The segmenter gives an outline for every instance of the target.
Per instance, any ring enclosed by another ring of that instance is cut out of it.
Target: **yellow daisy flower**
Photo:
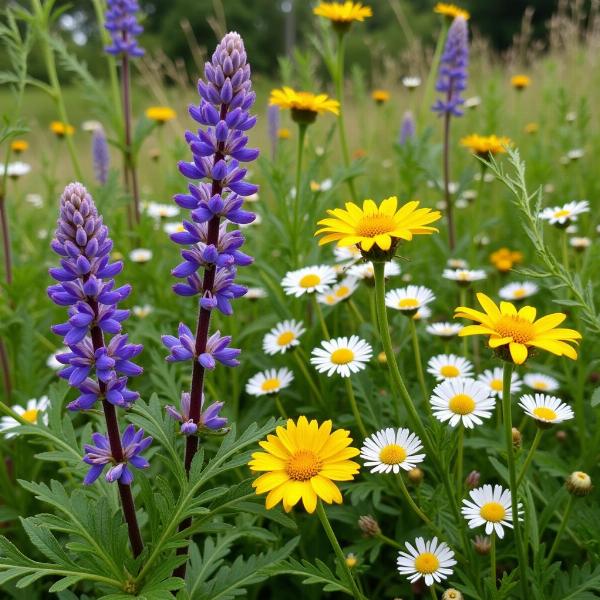
[[[372,10],[370,6],[365,6],[359,2],[346,1],[344,2],[322,2],[312,10],[314,14],[330,20],[337,29],[341,31],[346,31],[351,25],[355,21],[363,22],[367,18],[372,16]]]
[[[279,128],[277,132],[277,135],[278,139],[285,140],[289,139],[292,135],[290,130],[287,128]]]
[[[371,98],[378,104],[382,104],[386,102],[390,99],[390,94],[388,91],[381,89],[374,89],[371,94]]]
[[[466,10],[461,8],[454,4],[444,3],[438,2],[435,6],[433,10],[435,13],[443,15],[451,19],[453,19],[457,17],[461,17],[467,20],[470,18],[470,13]]]
[[[465,137],[460,140],[460,145],[467,148],[473,153],[482,157],[486,157],[489,155],[495,155],[501,153],[506,153],[506,147],[511,146],[511,139],[505,136],[496,136],[495,134],[487,136],[484,136],[476,134],[472,134]]]
[[[258,494],[267,493],[265,505],[267,509],[271,509],[281,501],[286,512],[290,511],[301,499],[306,510],[311,514],[315,511],[318,497],[326,503],[342,503],[342,495],[334,481],[352,481],[359,470],[359,464],[350,460],[361,452],[349,445],[353,442],[347,430],[340,429],[332,432],[332,420],[327,420],[319,426],[316,420],[308,421],[305,416],[300,416],[296,424],[292,419],[288,419],[286,427],[277,427],[275,435],[268,435],[266,439],[258,443],[266,452],[253,452],[249,466],[252,471],[265,471],[252,484]]]
[[[518,74],[513,76],[512,75],[510,82],[513,87],[518,90],[522,90],[530,86],[531,82],[531,78],[529,76],[522,74]]]
[[[505,273],[511,270],[515,264],[520,264],[523,260],[523,252],[510,250],[509,248],[503,247],[490,254],[490,261],[496,268],[499,272]]]
[[[420,201],[410,201],[398,209],[398,198],[393,196],[382,201],[378,207],[372,199],[364,199],[362,208],[351,202],[346,203],[345,209],[334,209],[326,211],[333,218],[326,218],[317,223],[322,226],[314,235],[326,234],[319,241],[320,246],[336,240],[338,246],[344,247],[356,245],[360,248],[364,256],[371,258],[383,258],[392,256],[400,240],[412,240],[414,235],[431,234],[439,230],[428,225],[441,218],[440,212],[425,208],[418,208]]]
[[[73,135],[75,130],[73,126],[59,121],[52,121],[50,125],[50,129],[52,133],[54,133],[57,137],[62,138],[68,135]]]
[[[145,114],[147,118],[158,123],[159,124],[163,124],[167,122],[176,118],[176,112],[169,107],[161,106],[153,106],[146,109]]]
[[[489,347],[495,349],[501,358],[522,365],[528,357],[531,348],[539,348],[560,356],[566,356],[576,361],[578,352],[568,344],[577,344],[582,335],[573,329],[557,328],[567,317],[562,313],[553,313],[536,320],[536,309],[531,306],[524,306],[518,312],[513,303],[502,301],[498,307],[489,297],[482,293],[478,293],[477,298],[484,312],[461,306],[456,309],[455,316],[470,319],[480,324],[467,326],[460,331],[459,336],[478,335],[489,335]]]
[[[29,148],[29,145],[27,141],[19,139],[16,139],[11,142],[11,149],[15,154],[19,154],[25,151]]]
[[[310,92],[297,91],[285,85],[282,89],[272,89],[269,101],[269,105],[275,105],[283,109],[290,109],[293,121],[306,124],[314,122],[318,114],[325,112],[330,112],[336,115],[339,115],[339,102],[330,98],[325,94],[314,94]]]

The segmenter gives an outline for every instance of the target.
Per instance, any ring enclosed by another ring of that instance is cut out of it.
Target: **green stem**
[[[345,167],[348,169],[351,163],[349,150],[346,135],[344,120],[344,66],[345,44],[345,34],[341,31],[338,35],[337,60],[337,67],[335,81],[336,94],[339,105],[338,126],[341,148]],[[347,181],[351,196],[354,202],[357,202],[357,195],[353,179],[350,177]]]
[[[417,117],[418,128],[422,131],[423,120],[425,111],[429,112],[433,101],[434,86],[438,75],[439,66],[448,28],[447,20],[443,17],[442,25],[439,33],[435,50],[425,87],[423,98]]]
[[[414,501],[407,488],[401,472],[400,471],[396,479],[399,484],[400,491],[412,510],[438,537],[444,539],[445,537],[438,529],[435,525],[421,510]]]
[[[388,545],[397,549],[401,549],[404,550],[404,546],[398,542],[381,533],[380,533],[375,536],[375,537],[382,541],[384,543]]]
[[[463,477],[463,464],[464,442],[464,427],[461,422],[458,427],[457,454],[456,469],[457,467],[457,489],[460,497],[462,497]]]
[[[276,395],[274,399],[277,408],[280,414],[283,419],[287,419],[288,418],[280,399],[279,395]]]
[[[533,441],[526,458],[520,473],[517,480],[517,488],[519,487],[523,480],[529,467],[540,441],[543,433],[542,429],[538,427]]]
[[[306,366],[305,361],[300,357],[299,353],[302,349],[298,348],[291,351],[292,356],[293,355],[310,388],[315,395],[320,404],[324,407],[323,399],[321,393],[319,389],[316,385]]]
[[[511,501],[515,539],[519,566],[519,577],[521,588],[521,600],[525,600],[528,598],[527,575],[527,559],[521,535],[521,528],[518,513],[517,486],[512,431],[511,390],[511,383],[513,368],[513,364],[508,361],[504,363],[503,374],[503,383],[502,402],[506,449],[507,453],[507,463],[509,475],[509,486],[511,494]]]
[[[491,570],[491,580],[493,588],[496,589],[496,571],[497,573],[496,564],[496,540],[495,531],[492,531],[491,536],[490,560]]]
[[[358,407],[352,384],[350,376],[345,378],[345,381],[347,394],[349,399],[353,415],[357,424],[357,426],[363,438],[363,440],[368,437],[368,435]]]
[[[298,244],[300,234],[299,230],[300,226],[299,220],[300,206],[302,195],[301,191],[302,179],[303,150],[307,127],[307,123],[298,123],[298,138],[295,182],[296,190],[295,196],[293,200],[293,219],[292,223],[293,231],[293,243],[294,253],[293,260],[299,261]]]
[[[433,600],[438,600],[437,593],[436,595],[435,588],[435,584],[433,584],[429,587],[429,591],[431,596]]]
[[[467,306],[467,293],[468,287],[464,285],[459,285],[459,306]],[[468,358],[468,341],[467,336],[462,337],[463,354],[464,358]]]
[[[352,594],[356,600],[366,600],[360,591],[351,571],[346,563],[346,559],[333,530],[327,516],[321,500],[318,498],[317,505],[317,513],[327,536],[335,553],[341,568],[346,574],[349,583],[351,587]]]
[[[422,393],[424,406],[429,415],[431,413],[431,408],[429,402],[429,398],[425,381],[418,337],[416,325],[416,321],[411,317],[409,318],[414,358],[415,356],[415,362],[417,374]]]
[[[563,534],[566,528],[571,511],[573,506],[574,496],[570,495],[558,530],[556,535],[552,546],[548,556],[548,563],[550,563],[558,547]]]
[[[317,295],[313,294],[314,301],[315,307],[315,311],[317,315],[318,320],[319,320],[323,335],[324,335],[325,339],[329,340],[330,336],[325,320],[320,304],[317,299]]]
[[[352,299],[348,299],[347,304],[351,312],[353,313],[357,320],[359,325],[362,325],[364,322],[364,320],[358,309],[356,305]]]
[[[565,230],[562,233],[562,259],[563,265],[567,272],[569,272],[569,258],[568,239],[568,235]]]

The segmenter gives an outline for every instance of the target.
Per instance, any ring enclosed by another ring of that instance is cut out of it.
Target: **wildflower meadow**
[[[502,49],[480,32],[478,17],[499,2],[454,4],[402,0],[271,2],[304,36],[280,56],[256,42],[263,22],[232,28],[228,1],[200,2],[212,35],[197,36],[189,20],[172,20],[171,37],[187,45],[186,60],[163,50],[151,16],[169,19],[171,8],[146,0],[92,0],[67,4],[57,0],[10,0],[0,6],[0,599],[207,600],[309,598],[485,600],[590,600],[600,597],[600,510],[595,484],[600,454],[599,182],[595,166],[599,150],[600,3],[560,0],[543,20],[523,4],[520,24]],[[377,41],[380,14],[394,30],[394,44]]]

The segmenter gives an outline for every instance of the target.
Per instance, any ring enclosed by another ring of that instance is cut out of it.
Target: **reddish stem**
[[[443,154],[444,186],[444,190],[446,207],[446,214],[448,226],[448,236],[449,248],[452,252],[455,247],[455,230],[452,201],[450,193],[450,167],[449,162],[450,158],[449,154],[450,128],[450,113],[446,111],[444,117],[444,131]],[[453,89],[451,83],[450,88],[447,94],[447,105],[449,105]]]
[[[7,215],[5,198],[0,196],[0,225],[2,233],[2,237],[4,260],[6,282],[9,286],[12,282],[12,265],[10,235]]]

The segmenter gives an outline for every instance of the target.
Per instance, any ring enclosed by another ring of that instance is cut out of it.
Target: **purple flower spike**
[[[189,416],[190,410],[190,394],[186,392],[182,393],[180,410],[179,411],[173,406],[166,406],[165,408],[169,416],[175,420],[181,423],[180,430],[182,434],[187,436],[196,434],[199,429],[205,428],[213,431],[221,429],[227,425],[227,419],[218,415],[224,404],[223,402],[216,402],[210,405],[206,410],[202,410],[204,402],[204,396],[202,396],[201,403],[201,411],[199,421],[197,425]]]
[[[143,27],[138,23],[137,14],[139,11],[139,6],[137,0],[108,0],[108,9],[105,16],[105,29],[111,33],[111,44],[105,48],[106,52],[115,56],[126,55],[132,57],[139,57],[144,55],[144,50],[137,44],[137,36],[143,32]]]
[[[140,429],[136,432],[134,426],[130,424],[124,431],[121,439],[122,449],[122,457],[118,460],[114,457],[107,437],[99,433],[92,434],[93,445],[89,444],[84,446],[86,454],[82,460],[91,466],[84,480],[84,484],[89,485],[95,482],[102,473],[106,465],[112,465],[108,470],[105,476],[106,481],[111,482],[117,481],[122,484],[129,485],[134,480],[128,464],[138,469],[144,469],[149,467],[148,461],[140,455],[153,442],[151,437],[144,437],[144,430]]]
[[[441,114],[449,114],[455,116],[462,116],[463,112],[459,107],[465,102],[460,93],[467,88],[469,54],[468,43],[468,29],[466,20],[462,17],[455,17],[449,29],[443,54],[441,58],[436,90],[443,94],[443,98],[437,100],[432,110]]]
[[[96,181],[102,185],[106,184],[108,178],[108,174],[110,163],[110,157],[108,145],[105,132],[102,128],[99,128],[94,131],[92,141],[92,151],[94,171]]]
[[[408,140],[412,140],[415,136],[416,132],[416,126],[413,114],[411,111],[406,111],[403,116],[401,124],[400,132],[398,142],[400,146],[404,146]]]

